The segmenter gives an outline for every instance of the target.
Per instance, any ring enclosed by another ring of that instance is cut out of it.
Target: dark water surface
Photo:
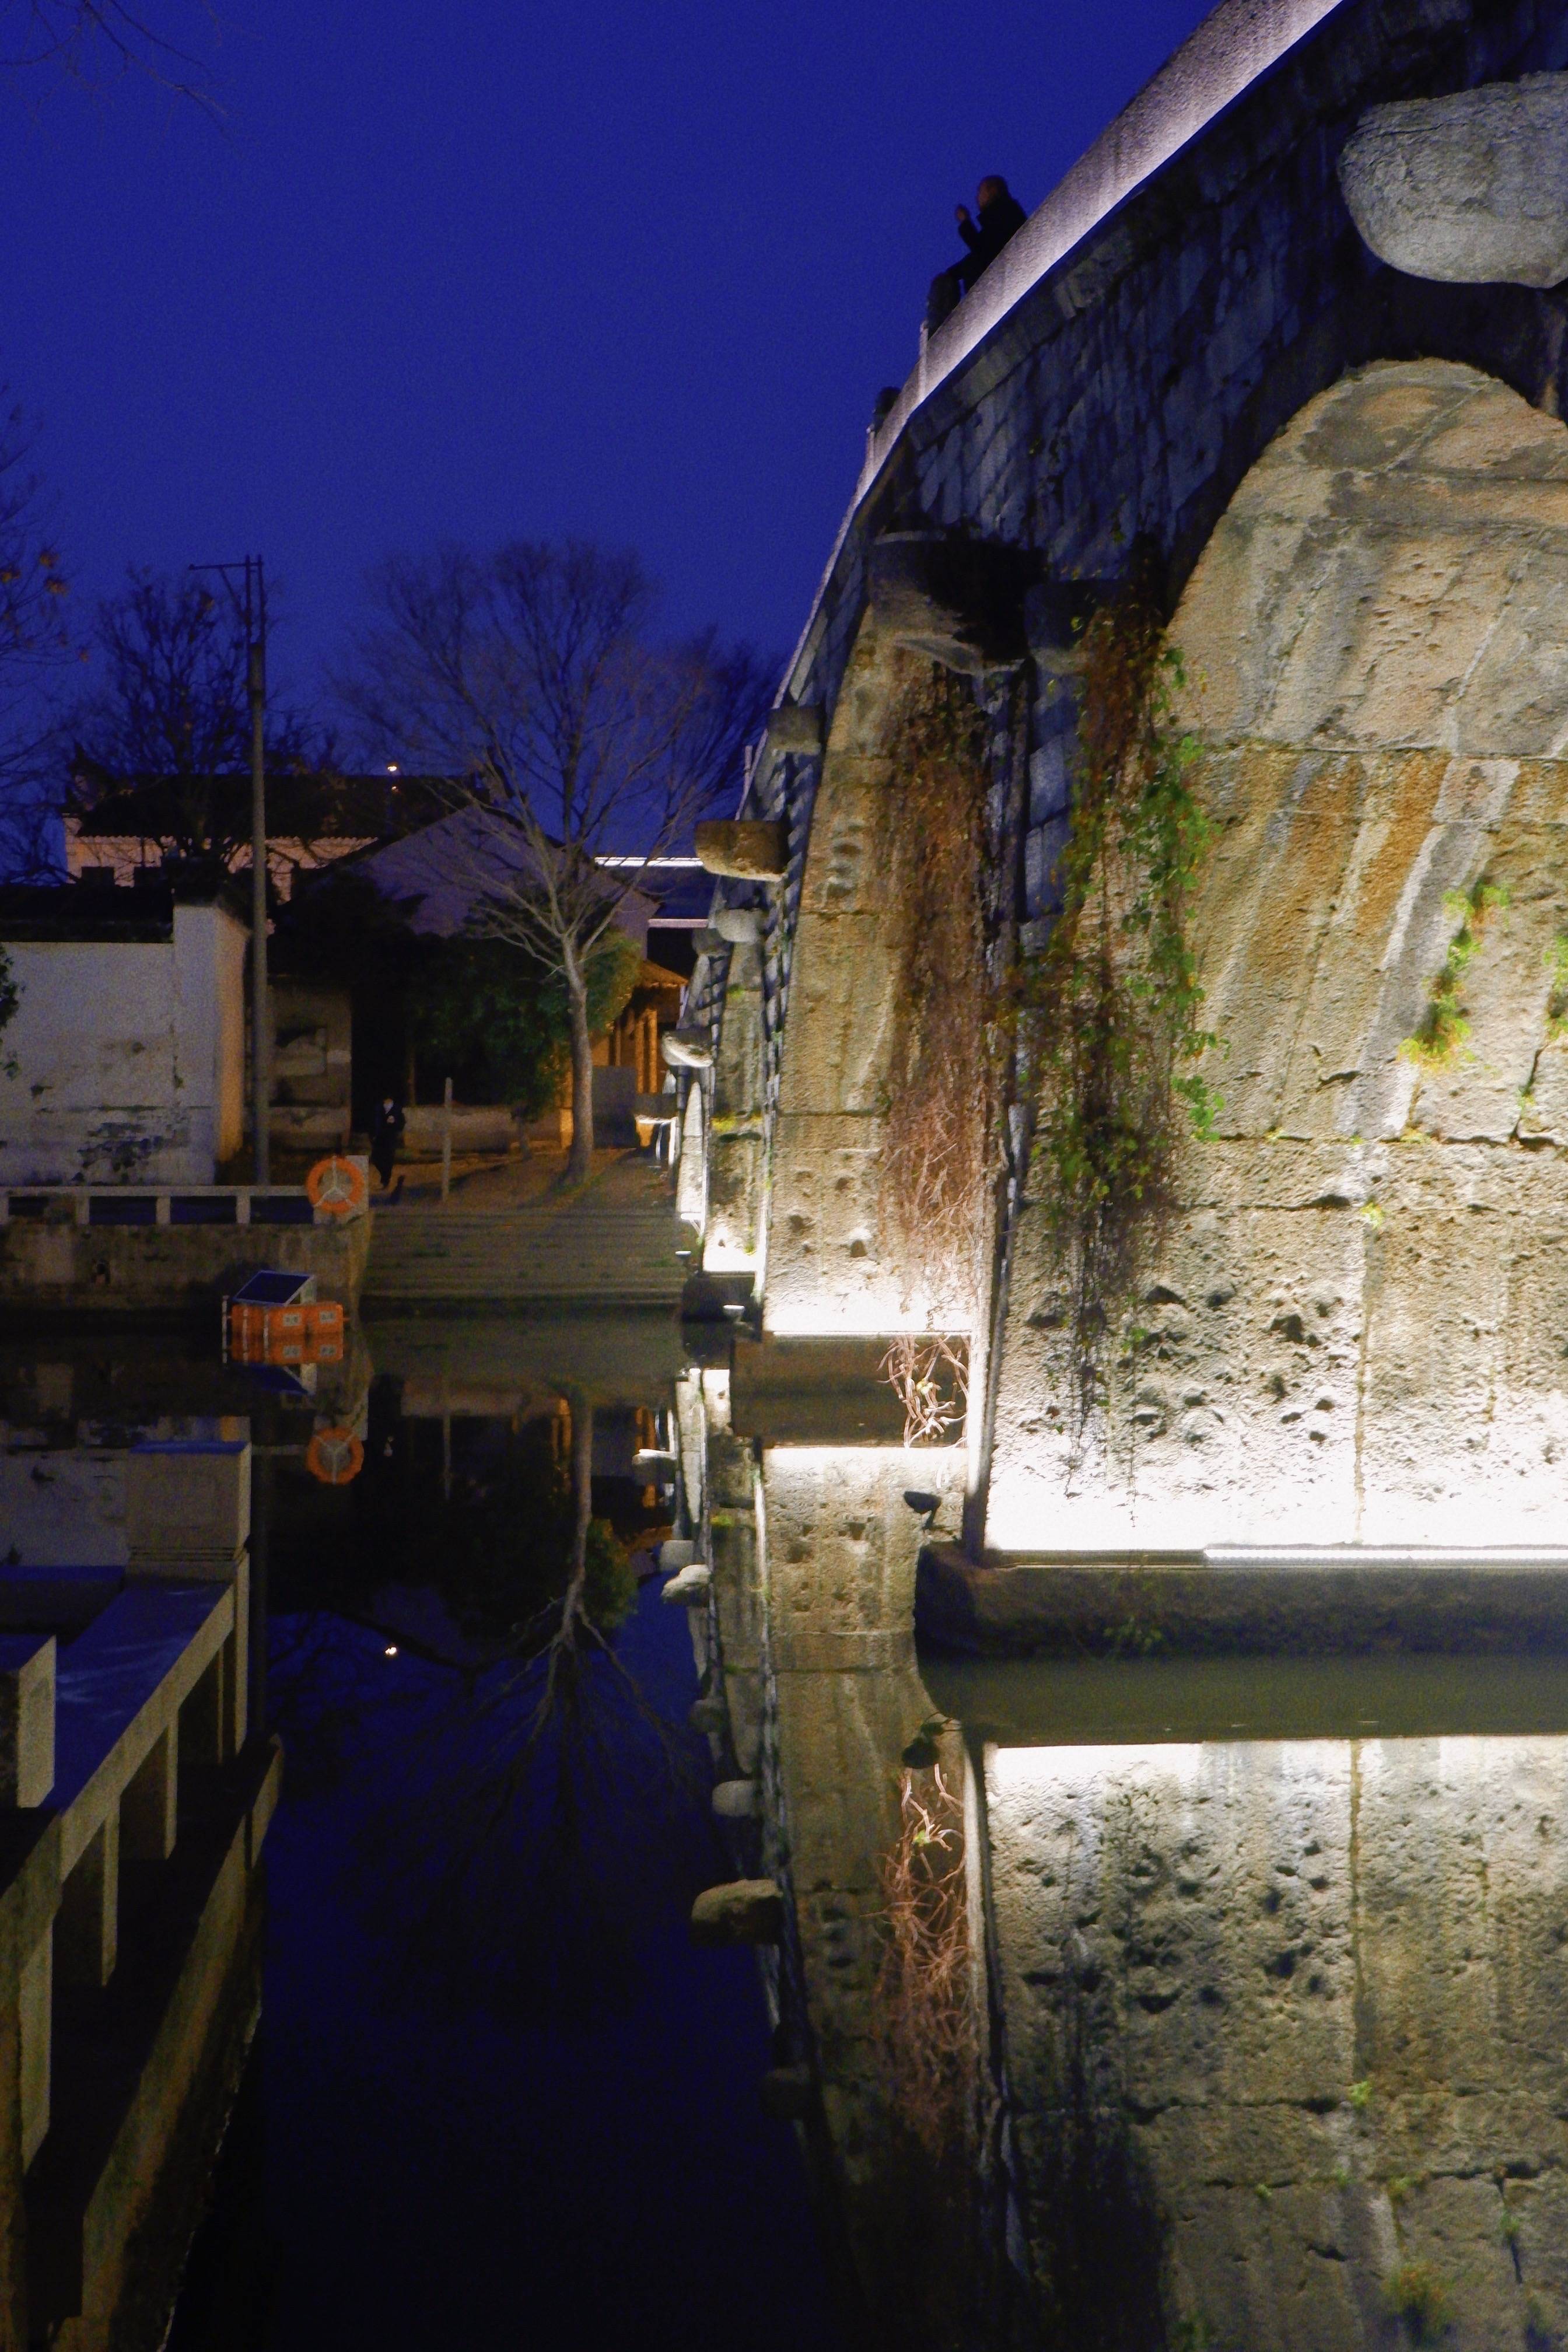
[[[707,1824],[705,1789],[648,1790],[649,1748],[627,1729],[613,1822],[589,1825],[581,1867],[623,1873],[562,1927],[575,1985],[553,1979],[548,1954],[533,1953],[518,1977],[460,1940],[479,1913],[433,1937],[428,1906],[444,1895],[447,1855],[423,1842],[410,1803],[472,1773],[472,1727],[438,1668],[384,1655],[380,1637],[338,1621],[322,1633],[323,1659],[358,1699],[346,1702],[341,1769],[292,1788],[268,1836],[268,1958],[258,2066],[226,2158],[221,2203],[197,2256],[174,2345],[182,2352],[222,2344],[514,2347],[548,2321],[593,2343],[704,2347],[834,2341],[795,2146],[787,2128],[763,2117],[753,2085],[769,2059],[764,2013],[750,1955],[693,1951],[683,1919],[693,1870],[723,1874]],[[619,1643],[623,1662],[665,1724],[678,1729],[697,1690],[684,1619],[647,1585]],[[522,1874],[494,1911],[525,1917],[538,1895]],[[280,1647],[298,1635],[298,1621],[283,1620]]]
[[[712,1825],[708,1746],[686,1723],[699,1686],[685,1610],[660,1607],[657,1581],[633,1587],[625,1557],[659,1506],[626,1474],[630,1446],[658,1407],[598,1416],[594,1504],[624,1535],[607,1642],[569,1663],[552,1707],[540,1718],[541,1669],[506,1632],[546,1591],[560,1488],[540,1447],[541,1415],[460,1417],[445,1431],[401,1422],[395,1386],[373,1390],[363,1481],[344,1495],[315,1490],[286,1447],[258,1464],[258,1543],[271,1594],[268,1711],[287,1756],[283,1798],[266,1841],[267,1950],[262,2021],[170,2336],[173,2352],[306,2352],[313,2346],[513,2347],[548,2332],[591,2345],[687,2347],[837,2344],[794,2131],[763,2115],[756,2083],[771,2061],[767,2017],[752,1954],[694,1948],[686,1919],[695,1892],[732,1874]],[[375,1581],[381,1545],[392,1581]]]

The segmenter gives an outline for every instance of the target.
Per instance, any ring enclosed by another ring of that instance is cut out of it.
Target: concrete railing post
[[[110,1980],[117,1960],[121,1827],[119,1816],[112,1811],[98,1827],[64,1884],[55,1930],[56,1959],[61,1981],[100,1990]]]
[[[122,1853],[127,1860],[167,1861],[175,1848],[177,1822],[178,1757],[177,1725],[171,1721],[160,1734],[126,1788],[121,1804],[120,1825]]]

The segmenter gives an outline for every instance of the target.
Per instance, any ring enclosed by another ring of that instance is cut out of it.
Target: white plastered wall
[[[235,919],[217,907],[178,907],[171,941],[14,941],[5,950],[21,992],[18,1010],[0,1045],[17,1065],[15,1076],[0,1075],[0,1182],[11,1185],[72,1181],[211,1184],[217,1161],[237,1147],[244,1080],[243,976],[246,934]]]

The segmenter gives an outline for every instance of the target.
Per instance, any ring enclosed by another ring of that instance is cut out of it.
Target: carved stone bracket
[[[1340,157],[1339,176],[1348,207],[1363,240],[1380,259],[1415,278],[1455,283],[1506,282],[1549,289],[1568,278],[1568,73],[1545,73],[1437,98],[1381,105],[1365,113]]]
[[[975,676],[1021,661],[1027,651],[1024,617],[1025,593],[1038,577],[1039,561],[1029,551],[998,544],[928,533],[887,533],[872,543],[868,557],[868,600],[873,625],[883,639],[963,675]]]
[[[695,852],[702,866],[712,874],[738,878],[770,881],[783,879],[788,868],[787,828],[782,821],[734,820],[700,823],[695,829]]]

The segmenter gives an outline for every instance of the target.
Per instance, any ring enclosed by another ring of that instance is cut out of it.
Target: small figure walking
[[[406,1126],[405,1115],[402,1107],[391,1095],[386,1095],[376,1111],[370,1154],[371,1164],[384,1190],[390,1185],[395,1160]]]
[[[964,258],[933,278],[928,299],[927,331],[932,333],[958,305],[964,293],[971,289],[1026,220],[1026,214],[1000,175],[989,175],[980,181],[976,194],[977,221],[962,203],[954,208],[958,229],[969,250]]]

